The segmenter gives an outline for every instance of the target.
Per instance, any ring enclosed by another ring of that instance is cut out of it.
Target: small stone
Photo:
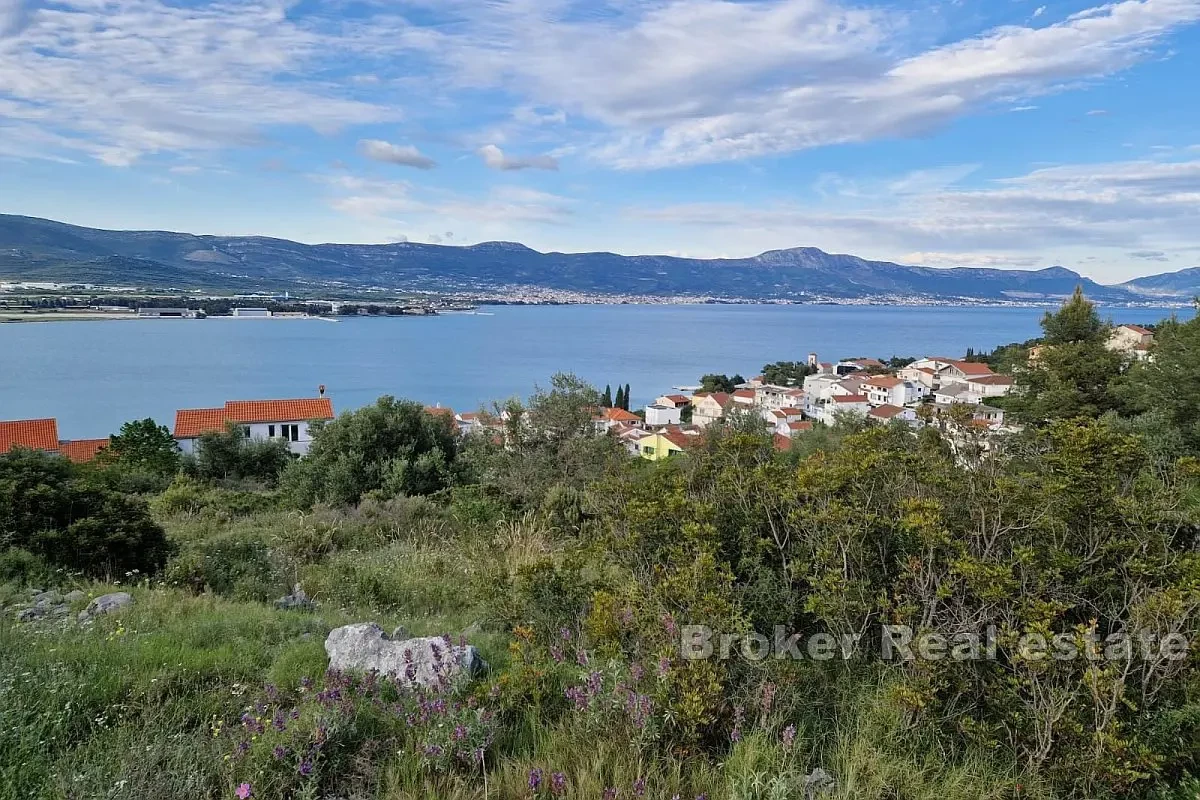
[[[836,788],[837,783],[833,776],[822,768],[818,767],[805,777],[803,785],[805,800],[815,800],[833,793]]]
[[[316,603],[307,595],[299,584],[295,584],[292,593],[276,600],[274,604],[277,609],[284,610],[311,610],[315,607]]]

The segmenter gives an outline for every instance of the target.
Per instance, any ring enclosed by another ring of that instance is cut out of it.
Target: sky
[[[1063,265],[1107,283],[1200,264],[1200,0],[861,0],[302,0],[298,1],[0,0],[0,210],[98,227],[281,237],[300,241],[473,243],[490,240],[521,241],[535,249],[735,257],[799,245],[912,264],[1028,268]]]

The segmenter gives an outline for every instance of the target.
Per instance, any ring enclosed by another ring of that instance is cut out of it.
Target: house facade
[[[279,439],[286,442],[290,451],[298,455],[307,455],[312,439],[309,423],[320,420],[332,420],[334,416],[331,401],[327,398],[254,401],[228,401],[221,408],[185,409],[177,411],[173,433],[182,451],[194,454],[200,435],[222,431],[229,425],[241,426],[246,438],[261,440]]]

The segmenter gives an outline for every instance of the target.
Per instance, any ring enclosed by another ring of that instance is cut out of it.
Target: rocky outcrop
[[[95,617],[111,613],[127,607],[134,602],[132,596],[125,592],[117,592],[100,596],[92,600],[84,610],[78,616],[79,622],[85,622]]]
[[[399,639],[388,636],[382,628],[372,622],[339,627],[330,632],[325,643],[331,670],[346,672],[374,672],[391,677],[402,685],[426,688],[443,687],[466,680],[485,671],[488,667],[474,646],[454,642],[447,637],[423,637]]]
[[[833,794],[837,786],[836,778],[822,768],[818,767],[805,777],[803,786],[805,800],[816,800]]]

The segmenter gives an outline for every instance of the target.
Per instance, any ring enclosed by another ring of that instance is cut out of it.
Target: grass
[[[17,625],[8,612],[0,623],[0,800],[91,798],[176,800],[232,797],[235,784],[228,739],[213,735],[214,723],[229,727],[262,696],[264,683],[291,688],[325,673],[324,636],[336,625],[373,620],[388,630],[400,624],[416,635],[468,632],[498,676],[512,663],[508,633],[490,625],[489,579],[560,555],[552,536],[531,516],[468,537],[456,536],[427,508],[411,506],[306,515],[262,512],[245,517],[195,514],[165,520],[178,551],[162,580],[133,586],[63,581],[65,589],[80,587],[90,596],[122,589],[134,594],[134,605],[85,627],[69,621]],[[533,704],[516,703],[505,710],[502,732],[479,773],[432,774],[365,717],[351,717],[335,774],[323,776],[320,793],[283,793],[280,797],[515,799],[530,800],[529,771],[564,772],[570,798],[600,798],[609,787],[630,798],[644,780],[646,797],[724,800],[779,800],[803,796],[804,775],[821,765],[839,778],[831,800],[1009,800],[1050,797],[990,759],[974,754],[947,753],[912,737],[882,699],[885,686],[875,677],[835,689],[850,695],[802,718],[797,707],[726,749],[711,747],[664,758],[636,747],[618,731],[596,730],[567,715],[545,714]],[[277,610],[269,603],[298,580],[321,604],[314,613]],[[786,748],[778,733],[787,722],[800,723],[795,745]],[[0,586],[0,604],[28,592],[12,583]]]

